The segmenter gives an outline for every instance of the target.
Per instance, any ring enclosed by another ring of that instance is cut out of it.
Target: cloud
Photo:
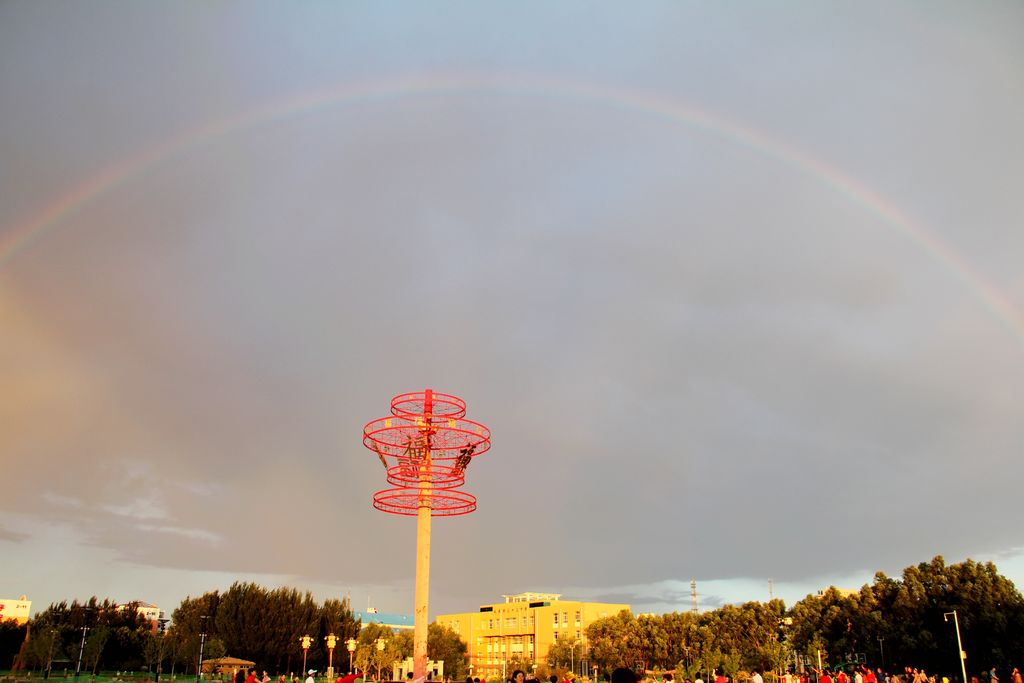
[[[56,506],[74,508],[81,508],[83,505],[81,500],[77,498],[47,491],[42,494],[42,499],[48,503]]]
[[[150,499],[140,498],[123,505],[106,505],[102,506],[103,510],[115,515],[142,520],[160,520],[169,519],[169,513],[157,503]]]
[[[0,526],[0,540],[15,543],[20,543],[29,538],[29,535],[8,529],[4,527]]]
[[[172,526],[157,526],[146,524],[139,524],[134,527],[141,531],[175,535],[184,537],[190,539],[204,541],[211,544],[216,544],[220,543],[222,539],[218,534],[202,529],[191,529]]]

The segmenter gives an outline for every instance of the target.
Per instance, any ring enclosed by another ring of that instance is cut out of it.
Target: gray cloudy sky
[[[829,583],[852,586],[931,557],[992,559],[1019,585],[1024,578],[1024,537],[1018,512],[1024,468],[1024,135],[1024,5],[1018,2],[928,2],[901,3],[110,3],[8,2],[0,5],[0,454],[5,483],[0,505],[0,596],[29,595],[37,609],[64,598],[144,599],[166,606],[241,579],[313,590],[320,599],[350,592],[355,606],[411,613],[416,524],[370,508],[385,473],[360,441],[362,424],[386,413],[391,395],[428,386],[466,398],[470,416],[493,429],[494,447],[470,468],[467,489],[481,498],[475,515],[434,521],[432,613],[468,610],[510,592],[544,589],[574,597],[630,601],[638,611],[686,610],[694,577],[704,606],[768,597],[768,578],[789,603]]]

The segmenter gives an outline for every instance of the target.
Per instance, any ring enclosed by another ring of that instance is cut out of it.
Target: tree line
[[[1024,652],[1024,599],[1012,582],[999,574],[994,564],[971,561],[948,566],[940,555],[931,561],[904,569],[900,578],[891,578],[880,572],[857,592],[845,593],[833,587],[818,595],[808,596],[787,610],[781,600],[730,605],[700,614],[690,612],[637,616],[624,612],[592,623],[586,630],[589,660],[603,671],[622,665],[640,669],[673,669],[691,679],[719,667],[732,674],[755,669],[780,672],[810,668],[849,668],[864,665],[894,673],[908,666],[948,675],[951,680],[961,680],[956,628],[958,622],[968,673],[1019,666]],[[571,641],[556,641],[548,660],[564,666],[569,663]]]
[[[906,568],[898,579],[877,573],[872,583],[848,595],[834,588],[806,598],[787,609],[781,600],[730,605],[699,614],[688,612],[635,616],[627,611],[589,624],[583,645],[564,638],[553,643],[543,669],[578,667],[581,658],[607,672],[622,665],[644,670],[673,669],[687,678],[720,667],[732,674],[751,670],[782,671],[820,665],[834,668],[855,663],[897,671],[904,666],[921,667],[960,679],[952,611],[956,611],[969,672],[1006,667],[1024,652],[1024,599],[1011,581],[1000,575],[994,564],[969,561],[949,566],[938,556],[930,562]],[[351,661],[360,669],[388,675],[394,662],[412,655],[412,633],[394,634],[382,625],[360,625],[347,601],[330,599],[318,604],[311,595],[291,588],[267,589],[253,583],[236,583],[223,593],[216,591],[185,599],[173,612],[170,626],[163,632],[133,609],[93,598],[85,603],[55,603],[22,626],[0,623],[0,665],[39,671],[74,669],[81,652],[83,672],[105,670],[195,673],[201,641],[205,660],[228,655],[255,662],[257,668],[276,674],[297,672],[303,667],[302,636],[312,637],[304,665],[323,671],[329,662],[325,637],[333,632],[338,642],[332,659],[336,671],[349,668],[348,638],[357,640]],[[454,631],[435,623],[429,629],[428,657],[445,662],[445,675],[459,680],[467,673],[466,644]],[[510,662],[529,672],[536,662]]]
[[[329,599],[319,604],[311,595],[291,588],[267,589],[253,583],[235,583],[225,592],[214,591],[185,599],[173,612],[167,629],[144,618],[132,604],[122,606],[93,598],[84,603],[55,603],[22,626],[7,621],[0,624],[0,667],[43,672],[76,670],[81,653],[81,671],[94,674],[100,670],[195,674],[201,647],[204,661],[229,656],[254,662],[258,669],[278,674],[298,672],[304,667],[325,671],[331,658],[326,640],[330,633],[336,637],[332,663],[337,671],[347,670],[351,658],[345,641],[356,640],[351,662],[362,670],[378,671],[389,676],[393,662],[412,655],[412,633],[393,634],[389,628],[375,624],[361,625],[347,601]],[[431,623],[428,636],[428,655],[434,660],[444,660],[447,672],[466,672],[465,645],[452,630]],[[304,653],[299,643],[304,636],[310,636],[310,646]]]

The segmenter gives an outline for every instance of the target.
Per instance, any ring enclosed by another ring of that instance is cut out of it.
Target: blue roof
[[[374,613],[359,611],[355,611],[354,616],[364,624],[374,623],[392,627],[396,627],[413,628],[415,623],[413,615],[382,613]]]

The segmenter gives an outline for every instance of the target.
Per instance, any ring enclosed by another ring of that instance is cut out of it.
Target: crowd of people
[[[778,683],[952,683],[947,676],[930,675],[922,668],[905,667],[900,673],[886,673],[881,668],[873,669],[861,665],[849,671],[842,669],[812,668],[800,673],[790,671],[778,677]],[[748,674],[742,674],[735,680],[719,669],[714,670],[706,681],[699,672],[693,679],[683,678],[675,682],[673,672],[666,672],[656,675],[650,672],[640,673],[626,667],[620,667],[602,676],[603,683],[736,683],[740,680],[751,683],[765,683],[762,670],[756,668]],[[234,676],[233,683],[318,683],[315,670],[309,670],[304,682],[300,674],[281,675],[274,681],[265,670],[261,674],[255,669],[240,669]],[[969,676],[969,683],[1024,683],[1021,673],[1016,666],[1004,678],[996,668]],[[573,677],[552,675],[547,679],[541,680],[520,670],[515,670],[504,683],[577,683]],[[333,683],[363,683],[364,679],[361,673],[354,672],[337,678]],[[467,677],[464,683],[488,683],[487,679]]]
[[[898,673],[888,673],[879,668],[873,669],[863,666],[846,669],[812,668],[800,673],[789,671],[777,677],[778,683],[953,683],[948,676],[929,675],[924,669],[907,667]],[[728,676],[720,669],[715,669],[706,681],[700,672],[693,679],[683,678],[674,682],[673,671],[656,674],[652,672],[638,673],[626,667],[620,667],[602,677],[603,683],[737,683],[741,681],[752,683],[765,683],[763,671],[757,667],[748,673],[744,672],[733,678]],[[967,683],[1024,683],[1019,668],[1014,667],[1003,679],[996,667],[973,676],[969,675]],[[550,679],[541,681],[520,670],[515,670],[505,683],[577,683],[571,675],[561,679],[553,674]],[[486,679],[467,677],[464,683],[487,683]]]

